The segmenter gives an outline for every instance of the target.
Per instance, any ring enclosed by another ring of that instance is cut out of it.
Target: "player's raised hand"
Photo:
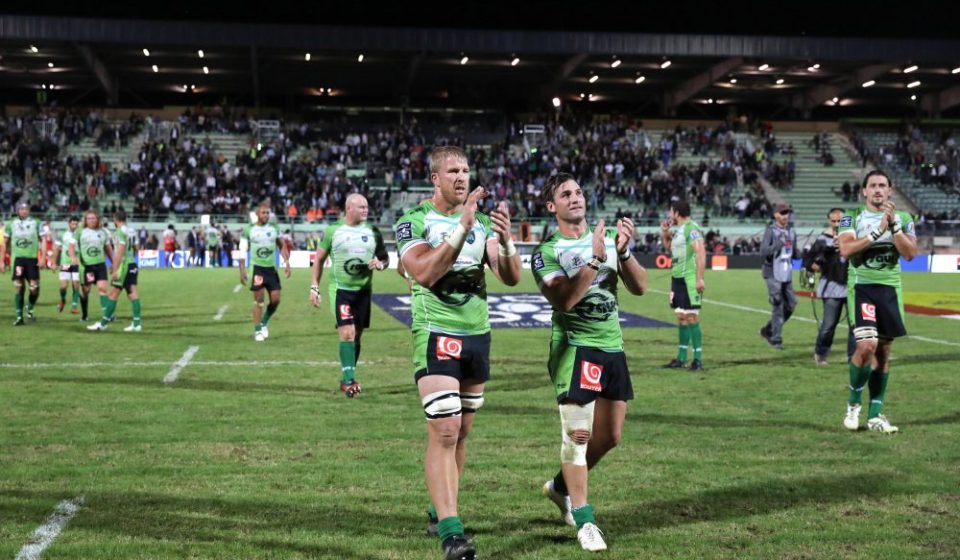
[[[481,186],[479,186],[471,192],[470,192],[464,205],[460,222],[464,229],[469,232],[472,228],[475,222],[475,216],[478,206],[480,200],[487,196],[487,191]]]
[[[886,222],[891,226],[895,223],[896,216],[895,211],[896,207],[894,203],[888,200],[881,207],[884,213],[886,218]]]
[[[617,228],[616,247],[618,254],[621,254],[628,250],[630,241],[633,237],[634,233],[634,225],[631,219],[627,218],[623,218],[618,221]]]
[[[605,223],[602,218],[598,223],[593,232],[592,243],[593,255],[601,260],[606,260],[605,229]]]
[[[505,245],[507,241],[511,238],[512,230],[510,220],[509,206],[506,201],[501,201],[496,208],[490,215],[493,225],[493,229],[497,234],[501,245]]]
[[[671,226],[671,222],[670,218],[665,220],[661,221],[660,225],[661,231],[666,234],[669,230]]]

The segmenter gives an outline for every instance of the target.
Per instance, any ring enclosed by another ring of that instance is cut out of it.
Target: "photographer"
[[[762,275],[767,286],[769,299],[772,308],[770,320],[761,328],[759,333],[774,349],[783,350],[782,337],[782,329],[784,324],[792,315],[796,305],[796,299],[792,281],[792,260],[796,253],[796,234],[793,227],[789,224],[791,209],[787,204],[781,203],[775,207],[773,223],[766,229],[761,246],[761,254],[763,258]]]
[[[815,362],[819,367],[828,365],[827,358],[833,342],[835,331],[840,319],[841,311],[846,307],[847,291],[847,260],[839,254],[836,232],[844,212],[842,208],[833,208],[828,212],[829,226],[817,239],[803,259],[803,266],[810,272],[821,273],[815,296],[823,301],[823,314],[815,346]],[[854,346],[852,334],[848,332],[848,356],[852,354]]]

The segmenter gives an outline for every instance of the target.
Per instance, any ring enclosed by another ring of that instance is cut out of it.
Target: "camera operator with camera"
[[[833,208],[828,212],[829,226],[817,239],[814,244],[804,256],[803,267],[813,273],[819,273],[820,277],[816,290],[816,298],[823,300],[823,313],[815,345],[815,362],[819,367],[828,365],[827,358],[833,342],[835,331],[840,319],[841,312],[845,309],[847,297],[847,260],[838,253],[837,229],[844,212],[842,208]],[[854,347],[852,333],[848,331],[847,357],[852,354]]]

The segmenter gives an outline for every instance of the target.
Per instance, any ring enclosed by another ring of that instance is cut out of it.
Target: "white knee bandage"
[[[586,466],[587,443],[577,443],[569,434],[578,431],[591,432],[594,414],[594,402],[585,405],[569,404],[559,404],[562,430],[561,463]]]
[[[854,337],[857,341],[878,340],[878,332],[877,328],[873,327],[858,327],[853,330]]]
[[[456,391],[438,391],[423,397],[422,402],[426,418],[429,420],[439,419],[461,415],[462,411],[460,394]]]
[[[460,397],[463,413],[475,413],[484,403],[483,393],[460,392]]]

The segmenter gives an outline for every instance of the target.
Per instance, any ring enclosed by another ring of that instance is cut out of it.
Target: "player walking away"
[[[796,305],[796,298],[792,282],[792,261],[796,254],[796,234],[789,222],[791,208],[786,204],[780,203],[775,206],[774,221],[766,230],[761,245],[761,255],[764,259],[762,267],[762,275],[766,282],[769,300],[772,307],[771,319],[760,329],[759,333],[774,349],[783,350],[782,337],[782,328],[792,315]]]
[[[26,310],[26,318],[31,321],[36,321],[34,310],[39,297],[40,263],[38,258],[40,249],[40,223],[37,219],[30,217],[30,207],[25,201],[17,205],[17,217],[9,220],[5,228],[6,242],[0,246],[0,272],[5,272],[5,260],[8,250],[12,256],[13,280],[16,316],[14,326],[24,325],[24,292],[28,291]]]
[[[623,347],[617,300],[618,275],[630,293],[641,296],[646,290],[647,272],[631,255],[628,246],[635,227],[629,218],[618,219],[616,231],[606,231],[602,219],[591,232],[586,219],[586,201],[580,187],[570,174],[560,172],[546,181],[542,194],[547,210],[557,218],[558,230],[537,247],[532,256],[531,267],[540,290],[553,307],[552,330],[548,368],[559,408],[562,431],[561,471],[544,485],[542,492],[560,508],[566,522],[577,527],[578,540],[585,551],[601,551],[607,548],[587,496],[588,472],[619,442],[629,400],[634,396]]]
[[[206,233],[206,239],[207,249],[209,252],[209,258],[208,262],[211,267],[220,267],[220,232],[212,221],[207,228]]]
[[[414,375],[427,420],[428,441],[425,462],[425,477],[432,504],[431,517],[442,544],[446,560],[475,559],[476,548],[471,539],[467,538],[457,510],[459,481],[465,467],[467,439],[477,411],[483,404],[484,383],[489,379],[490,333],[484,263],[488,263],[493,274],[505,284],[512,286],[519,282],[521,265],[519,255],[512,242],[509,210],[503,201],[489,217],[477,212],[477,204],[487,193],[481,186],[470,192],[468,161],[463,151],[455,147],[436,147],[430,154],[430,177],[435,189],[432,198],[408,211],[396,224],[395,231],[401,263],[413,282],[412,294]]]
[[[269,337],[268,322],[275,313],[281,301],[281,282],[275,265],[277,248],[281,248],[281,257],[284,262],[286,279],[291,276],[290,258],[290,247],[281,241],[278,228],[269,222],[270,208],[265,205],[261,205],[256,209],[257,223],[246,225],[241,236],[248,242],[251,261],[253,266],[250,290],[253,294],[254,302],[252,315],[255,327],[254,340],[260,343]],[[246,285],[247,279],[245,264],[246,255],[241,255],[239,261],[240,281],[242,285]],[[264,310],[264,289],[269,293],[269,302]]]
[[[882,413],[890,366],[889,362],[893,339],[906,335],[901,284],[900,257],[911,261],[918,253],[913,221],[909,214],[897,210],[890,199],[893,187],[889,177],[877,169],[867,174],[862,183],[863,206],[844,214],[839,225],[839,252],[849,260],[848,291],[848,312],[856,343],[856,349],[849,363],[850,380],[847,412],[842,425],[849,430],[858,430],[862,393],[865,386],[869,387],[870,397],[867,426],[869,430],[894,434],[899,428],[891,424]]]
[[[81,290],[80,285],[79,262],[76,256],[75,245],[76,245],[75,236],[79,223],[79,219],[76,215],[68,218],[68,228],[55,243],[53,262],[59,264],[60,298],[58,305],[58,312],[62,312],[65,307],[68,284],[72,286],[71,314],[77,314]]]
[[[665,368],[684,368],[689,347],[693,346],[693,359],[690,366],[691,371],[703,371],[702,358],[702,333],[699,321],[699,316],[704,288],[704,273],[706,262],[706,256],[703,235],[699,225],[690,218],[690,207],[687,201],[673,202],[670,211],[670,218],[661,223],[661,237],[665,250],[672,252],[670,306],[677,316],[679,333],[677,357],[667,364]]]
[[[81,265],[81,296],[80,300],[82,314],[81,321],[88,321],[88,303],[91,286],[95,284],[99,295],[102,312],[106,310],[108,303],[107,289],[108,275],[106,264],[107,256],[113,261],[112,249],[109,243],[109,234],[106,229],[102,227],[100,216],[95,210],[91,209],[84,214],[84,225],[79,230],[76,236],[75,253],[79,250],[79,261]]]
[[[360,353],[362,332],[370,325],[372,274],[374,270],[384,270],[389,258],[379,229],[366,223],[368,212],[368,201],[361,195],[355,193],[347,196],[343,218],[323,232],[313,264],[310,300],[315,307],[319,307],[322,300],[319,286],[324,262],[329,254],[331,258],[332,277],[329,283],[329,296],[339,336],[339,352],[342,374],[340,388],[349,399],[361,392],[361,385],[355,380],[355,372]]]
[[[141,332],[141,305],[138,295],[137,285],[138,277],[138,268],[135,257],[136,232],[126,224],[126,213],[121,210],[114,213],[113,218],[116,228],[113,245],[113,255],[111,259],[110,290],[107,303],[100,320],[87,328],[92,331],[106,330],[107,326],[113,319],[120,291],[125,291],[131,303],[133,313],[132,324],[125,328],[124,332]]]

